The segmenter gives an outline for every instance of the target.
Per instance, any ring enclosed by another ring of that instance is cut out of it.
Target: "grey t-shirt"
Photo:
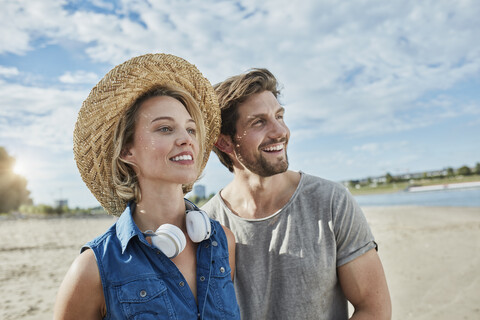
[[[236,273],[234,282],[242,319],[348,319],[347,303],[337,278],[337,268],[358,257],[376,246],[374,239],[363,213],[351,195],[342,185],[300,172],[301,178],[297,189],[287,204],[279,211],[265,219],[244,219],[232,213],[218,193],[202,207],[210,216],[232,230],[236,238]]]

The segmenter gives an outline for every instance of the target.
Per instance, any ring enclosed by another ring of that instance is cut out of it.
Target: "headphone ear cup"
[[[181,229],[174,225],[170,224],[164,224],[159,227],[155,232],[156,236],[151,237],[152,244],[164,253],[167,257],[172,258],[176,257],[179,253],[183,251],[186,245],[186,239],[184,234]]]
[[[211,225],[210,220],[204,211],[191,210],[193,211],[187,211],[186,216],[186,224],[187,232],[189,236],[192,241],[198,243],[209,238],[211,234]]]

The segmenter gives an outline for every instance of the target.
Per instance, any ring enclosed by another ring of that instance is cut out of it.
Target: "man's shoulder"
[[[205,211],[211,218],[215,219],[220,210],[224,207],[223,202],[219,193],[219,191],[200,208]]]
[[[300,172],[302,176],[302,182],[304,186],[324,188],[344,190],[346,191],[348,190],[343,184],[327,179],[300,171]]]
[[[204,203],[201,208],[203,211],[205,207],[206,208],[217,205],[221,202],[221,199],[218,191],[216,194],[205,203]]]

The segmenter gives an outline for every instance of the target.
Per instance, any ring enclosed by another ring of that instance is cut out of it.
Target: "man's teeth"
[[[264,149],[264,151],[279,151],[283,149],[283,144],[279,144],[281,145],[278,145],[270,147]]]
[[[192,156],[190,155],[180,155],[182,156],[177,156],[172,158],[173,161],[191,160],[193,160]]]

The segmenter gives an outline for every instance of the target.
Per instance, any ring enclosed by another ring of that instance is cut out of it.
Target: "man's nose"
[[[285,123],[282,121],[278,121],[277,119],[271,123],[270,131],[269,133],[272,138],[278,138],[286,136],[288,134],[289,130]]]

